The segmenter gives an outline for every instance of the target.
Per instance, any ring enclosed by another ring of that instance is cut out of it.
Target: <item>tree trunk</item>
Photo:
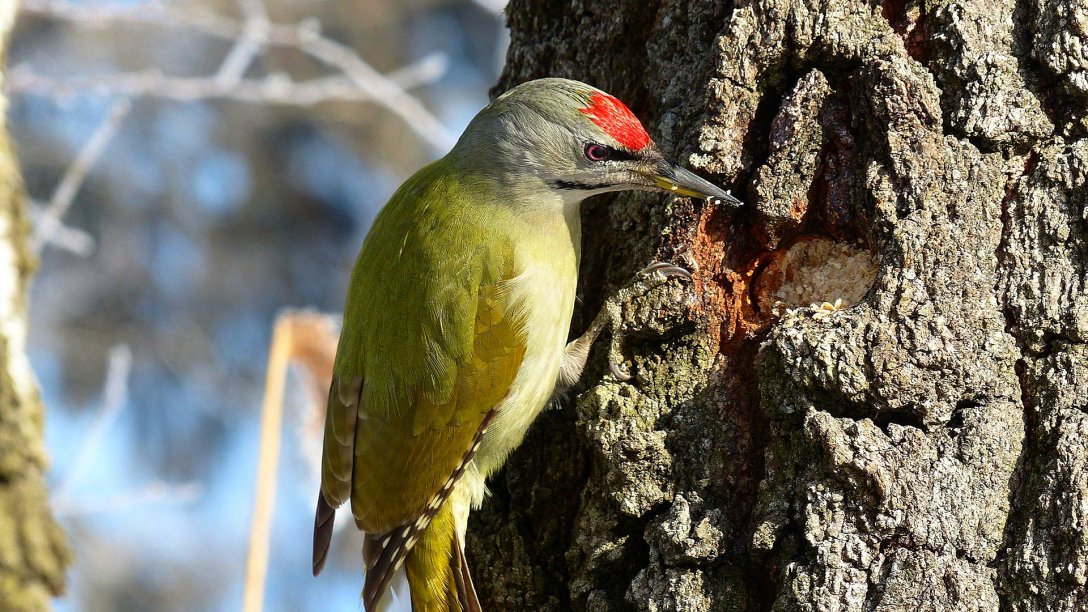
[[[471,522],[470,558],[486,610],[1088,610],[1088,139],[1088,7],[1083,0],[889,0],[881,4],[844,0],[579,0],[513,1],[508,10],[513,43],[498,91],[534,77],[563,76],[591,82],[627,101],[667,153],[735,190],[749,205],[737,214],[690,200],[632,194],[586,203],[578,333],[606,296],[654,258],[679,262],[696,271],[691,285],[675,281],[628,304],[626,350],[635,379],[622,384],[609,375],[599,349],[579,392],[542,417],[492,485],[493,495]]]
[[[27,203],[18,166],[6,124],[7,100],[0,90],[0,609],[15,612],[47,609],[52,596],[60,594],[64,587],[64,571],[71,559],[63,532],[55,522],[50,511],[44,476],[46,457],[43,441],[43,409],[36,382],[25,354],[27,294],[37,259],[30,248]],[[16,13],[16,2],[0,0],[0,81],[2,85],[7,43]]]

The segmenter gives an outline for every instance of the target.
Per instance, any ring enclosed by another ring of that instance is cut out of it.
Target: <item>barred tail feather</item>
[[[390,588],[400,576],[405,576],[410,594],[410,608],[415,612],[481,612],[480,604],[475,592],[450,504],[447,500],[425,527],[404,526],[382,535],[367,535],[364,547],[364,556],[367,572],[363,593],[363,603],[367,612],[388,612],[391,600],[389,594]]]
[[[378,612],[383,609],[378,603],[385,600],[389,586],[397,575],[404,573],[404,563],[415,542],[415,532],[414,525],[405,525],[383,534],[366,534],[364,538],[363,555],[366,572],[362,598],[366,612]]]
[[[411,598],[410,589],[405,568],[401,566],[393,575],[385,591],[375,605],[374,612],[414,612]]]
[[[384,591],[378,595],[376,599],[367,604],[364,599],[364,609],[368,612],[414,612],[409,585],[405,569],[403,566],[391,575]]]

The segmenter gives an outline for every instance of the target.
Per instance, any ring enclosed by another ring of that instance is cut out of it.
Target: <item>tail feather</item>
[[[370,612],[416,612],[412,604],[410,588],[404,566],[394,572],[385,589],[371,605]]]
[[[446,501],[428,524],[422,528],[406,525],[381,535],[369,534],[365,536],[363,555],[367,570],[363,593],[363,602],[366,612],[376,612],[382,609],[385,594],[394,579],[403,572],[407,576],[413,612],[481,612],[481,607],[476,594],[456,526],[451,502]]]
[[[363,592],[363,601],[366,612],[375,612],[378,608],[378,603],[391,582],[404,563],[414,543],[412,539],[418,532],[414,525],[402,526],[384,534],[365,534],[363,551],[364,563],[367,568]]]
[[[481,606],[475,590],[462,544],[455,529],[453,536],[451,564],[454,582],[456,589],[457,598],[462,610],[466,612],[482,612]]]
[[[323,494],[319,491],[315,515],[312,562],[312,572],[315,577],[319,575],[325,564],[330,546],[333,533],[335,510],[325,499]]]
[[[376,565],[382,551],[379,538],[367,537],[364,533],[363,554],[364,566],[367,572],[370,572]]]

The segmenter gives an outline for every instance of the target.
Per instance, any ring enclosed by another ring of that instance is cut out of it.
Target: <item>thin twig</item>
[[[40,253],[44,244],[48,243],[70,207],[91,168],[101,155],[117,131],[122,121],[131,108],[128,99],[122,99],[115,102],[102,123],[80,151],[73,162],[68,168],[55,190],[35,229],[31,244],[35,251]]]
[[[102,405],[96,413],[88,430],[82,438],[70,470],[58,488],[54,498],[57,505],[71,504],[73,492],[93,464],[94,457],[100,448],[107,432],[120,415],[127,402],[128,390],[128,379],[131,371],[132,361],[131,349],[126,344],[117,344],[110,349],[107,373],[104,385]]]
[[[457,137],[417,99],[406,93],[402,87],[373,68],[349,47],[322,35],[319,21],[308,19],[294,25],[275,24],[265,21],[263,44],[294,48],[340,72],[357,86],[370,95],[372,100],[403,120],[411,131],[436,150],[443,151],[451,147]],[[83,25],[105,25],[113,23],[143,24],[172,29],[190,29],[206,35],[227,39],[235,43],[244,38],[253,18],[241,22],[198,7],[179,8],[175,6],[154,2],[137,6],[82,5],[51,0],[27,0],[20,6],[24,13],[79,22]]]
[[[256,58],[265,42],[270,24],[264,7],[259,0],[239,0],[240,7],[245,18],[242,35],[236,40],[221,65],[214,78],[217,84],[224,90],[228,90],[240,82],[246,71]]]
[[[87,232],[81,229],[68,226],[61,222],[55,225],[53,232],[47,237],[47,241],[43,246],[49,245],[82,257],[86,257],[93,253],[96,243],[95,239]],[[32,223],[37,226],[40,222],[49,203],[31,200],[29,208]]]
[[[57,78],[38,74],[25,65],[18,65],[9,73],[7,85],[8,91],[57,99],[65,99],[80,95],[92,95],[155,98],[184,102],[193,100],[226,99],[250,103],[307,107],[330,101],[349,102],[372,102],[376,99],[370,92],[362,90],[349,78],[339,75],[294,82],[284,74],[276,74],[260,79],[241,79],[225,90],[215,77],[182,77],[165,75],[158,69],[89,76]],[[444,54],[436,53],[389,74],[388,78],[403,89],[412,89],[439,79],[447,71],[448,59]]]
[[[418,99],[408,94],[397,84],[378,72],[346,46],[326,38],[317,35],[304,48],[311,56],[337,68],[364,90],[375,96],[375,101],[400,118],[425,141],[437,150],[444,151],[453,146],[457,138],[440,120],[429,112]]]

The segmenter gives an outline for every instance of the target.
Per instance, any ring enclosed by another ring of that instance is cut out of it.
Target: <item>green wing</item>
[[[502,208],[467,200],[461,186],[449,180],[436,163],[421,170],[400,189],[376,220],[357,261],[348,298],[327,414],[322,473],[322,493],[332,508],[350,498],[356,523],[368,533],[381,533],[419,517],[460,464],[485,416],[508,392],[524,356],[522,325],[505,307],[503,284],[513,275],[512,248],[495,231],[503,227]]]

